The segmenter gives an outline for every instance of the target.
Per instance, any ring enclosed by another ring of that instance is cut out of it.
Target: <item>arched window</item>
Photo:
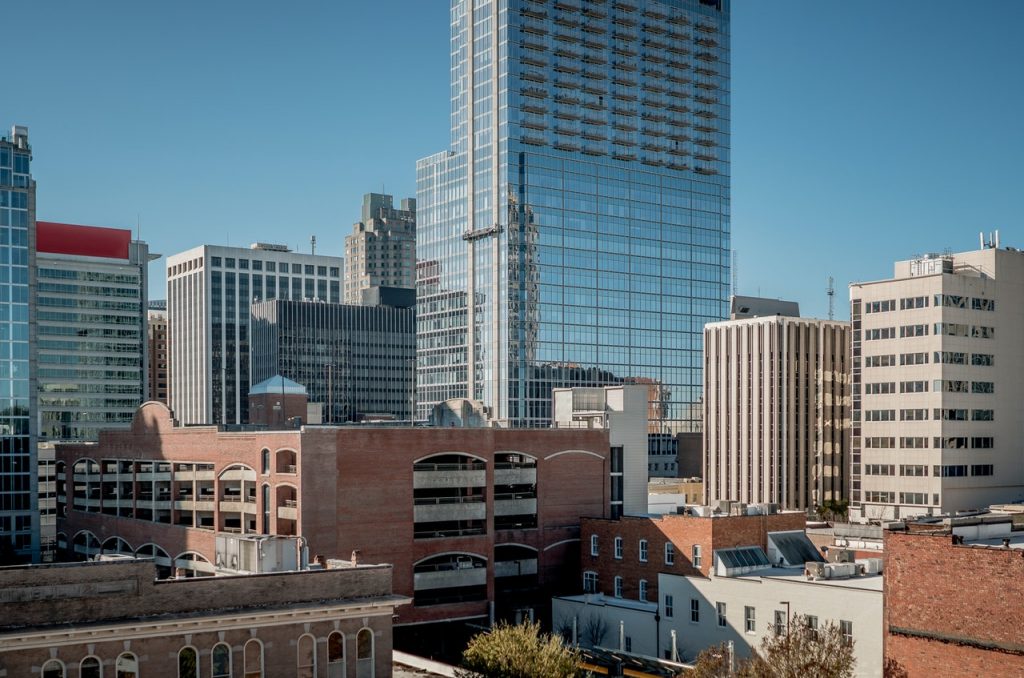
[[[357,647],[357,678],[374,678],[374,641],[372,629],[366,628],[362,628],[358,633],[356,641]]]
[[[60,661],[53,659],[44,664],[41,671],[41,678],[66,678],[65,667]]]
[[[178,654],[178,678],[198,678],[198,657],[196,649],[192,647],[183,647]]]
[[[339,632],[332,632],[328,638],[328,678],[345,678],[346,674],[345,669],[345,639],[343,634]]]
[[[271,455],[270,450],[266,448],[262,450],[262,454],[261,471],[264,476],[270,473],[270,465]]]
[[[79,674],[80,678],[102,678],[102,666],[100,660],[93,655],[82,660],[80,665]]]
[[[211,678],[231,678],[231,649],[227,644],[221,643],[214,646],[211,655]]]
[[[315,678],[316,672],[315,639],[310,635],[304,635],[299,638],[298,644],[297,665],[297,678]]]
[[[125,652],[118,656],[115,665],[115,672],[116,678],[138,678],[139,674],[137,657],[133,653]]]
[[[244,678],[263,678],[263,645],[258,639],[251,639],[244,645]]]

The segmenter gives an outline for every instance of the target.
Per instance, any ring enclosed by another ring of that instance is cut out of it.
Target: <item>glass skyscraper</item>
[[[30,346],[30,283],[35,235],[35,185],[30,172],[31,155],[27,127],[13,126],[9,137],[0,137],[0,538],[8,543],[0,546],[0,564],[11,564],[6,560],[11,556],[38,559],[39,549],[37,502],[37,480],[35,427],[31,413],[35,394]],[[14,553],[7,551],[7,544],[13,545]]]
[[[417,370],[419,415],[424,416],[432,404],[463,396],[484,402],[494,417],[512,426],[548,425],[552,387],[639,383],[649,385],[651,433],[700,430],[702,325],[727,317],[730,243],[729,206],[729,0],[451,0],[451,148],[417,163]]]

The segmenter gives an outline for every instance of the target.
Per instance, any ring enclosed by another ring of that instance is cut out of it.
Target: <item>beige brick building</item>
[[[353,225],[353,232],[345,238],[345,254],[346,264],[344,294],[344,302],[348,304],[361,304],[363,291],[376,286],[414,288],[415,284],[416,242],[416,200],[411,198],[401,199],[399,210],[393,207],[393,196],[384,194],[369,193],[364,196],[361,220]]]
[[[706,501],[733,500],[749,503],[776,502],[787,508],[804,509],[847,497],[848,483],[850,413],[848,392],[850,323],[774,315],[729,320],[704,326],[704,484]]]
[[[1020,348],[1024,327],[1024,252],[989,246],[976,251],[896,262],[892,279],[851,284],[853,417],[851,519],[868,521],[982,508],[994,503],[1024,501],[1024,470],[1020,404],[1024,398],[1024,353]]]

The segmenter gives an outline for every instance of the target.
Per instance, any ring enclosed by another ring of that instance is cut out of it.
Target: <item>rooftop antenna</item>
[[[828,300],[828,320],[834,320],[834,309],[835,297],[834,280],[832,276],[828,276],[827,294]]]
[[[316,236],[312,235],[310,239],[311,249],[311,254],[315,255],[316,243]]]

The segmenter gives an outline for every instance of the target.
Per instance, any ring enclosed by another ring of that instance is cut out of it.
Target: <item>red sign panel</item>
[[[47,253],[99,257],[125,259],[129,259],[129,248],[132,234],[131,230],[37,221],[37,251]]]

